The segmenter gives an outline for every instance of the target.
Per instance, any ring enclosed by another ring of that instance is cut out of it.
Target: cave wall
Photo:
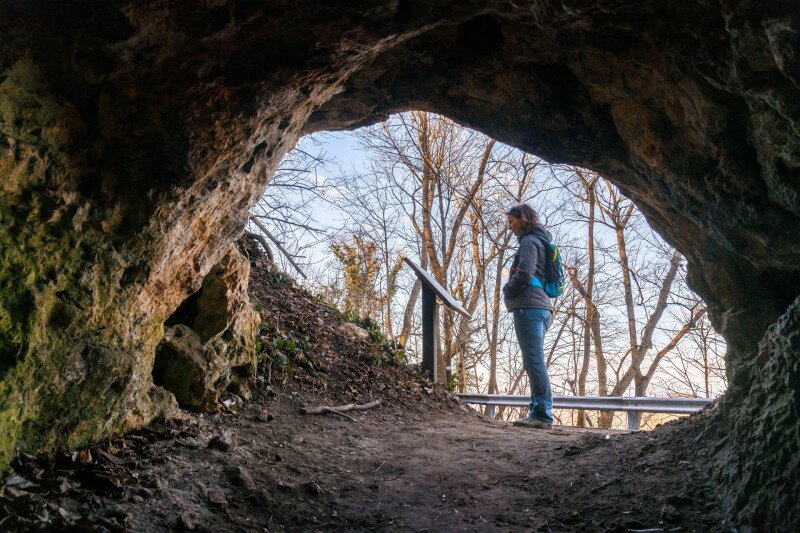
[[[796,531],[800,522],[800,485],[797,474],[800,470],[800,298],[770,327],[754,354],[742,363],[727,394],[721,398],[705,428],[698,428],[705,436],[712,471],[718,482],[730,515],[743,525],[752,525],[761,530]]]
[[[164,322],[188,296],[198,291],[204,278],[244,227],[250,206],[259,197],[282,156],[293,147],[312,111],[338,91],[342,81],[384,50],[421,30],[373,33],[369,16],[391,18],[392,10],[381,3],[335,7],[321,3],[312,10],[294,4],[211,1],[97,2],[13,1],[0,3],[0,286],[0,468],[18,452],[74,446],[168,415],[175,407],[175,398],[151,381],[155,351],[164,334]]]
[[[153,381],[173,394],[181,407],[207,412],[216,410],[223,395],[230,390],[250,400],[250,385],[256,374],[257,366],[256,342],[260,317],[250,300],[248,289],[250,262],[233,243],[221,261],[204,276],[201,289],[182,302],[176,311],[166,320],[164,337],[157,347],[153,367]]]
[[[732,388],[718,415],[717,455],[742,468],[714,469],[731,488],[748,475],[747,464],[797,464],[796,414],[773,420],[784,427],[753,455],[743,452],[761,434],[744,432],[734,444],[724,433],[772,416],[746,406],[744,401],[769,384],[768,404],[798,406],[797,380],[786,377],[798,358],[795,344],[782,349],[787,364],[770,364],[777,351],[759,348],[758,342],[800,292],[800,126],[800,23],[796,2],[465,1],[379,0],[359,2],[105,1],[59,2],[14,0],[0,7],[0,466],[16,452],[71,446],[140,424],[174,410],[174,397],[152,383],[153,359],[166,319],[194,292],[244,226],[248,208],[262,192],[278,162],[303,133],[328,129],[348,129],[382,120],[388,113],[411,109],[433,110],[552,161],[579,164],[604,174],[635,200],[653,226],[687,256],[691,286],[708,302],[710,315],[728,342]],[[789,319],[770,335],[789,338],[797,323]],[[800,520],[776,507],[768,520]],[[737,501],[736,489],[724,487],[729,502]],[[779,487],[800,489],[791,478]],[[763,502],[777,501],[763,488]],[[738,521],[748,519],[731,504]]]

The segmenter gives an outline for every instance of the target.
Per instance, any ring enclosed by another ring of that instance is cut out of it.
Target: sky
[[[332,177],[333,173],[351,169],[361,170],[365,168],[367,161],[364,150],[359,146],[355,132],[345,131],[343,132],[325,132],[303,137],[298,144],[297,147],[316,154],[321,151],[326,154],[326,159],[331,159],[331,164],[317,170],[318,174],[326,181]],[[323,202],[317,202],[314,209],[314,218],[321,224],[325,226],[335,226],[342,222],[336,212]],[[315,253],[327,254],[327,246],[323,247],[315,247]],[[328,194],[335,194],[335,191],[329,191]]]
[[[324,150],[336,159],[344,163],[358,167],[363,167],[365,162],[364,151],[360,147],[354,132],[327,132],[317,137],[320,141],[324,141]],[[309,137],[305,137],[300,141],[308,143],[312,139]]]

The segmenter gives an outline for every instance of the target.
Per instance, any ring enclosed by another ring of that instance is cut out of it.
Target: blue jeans
[[[513,312],[515,330],[522,354],[523,366],[527,373],[531,389],[531,399],[529,417],[538,420],[548,423],[553,423],[552,410],[553,397],[549,378],[544,358],[544,336],[551,319],[552,312],[548,309],[538,308],[515,308]]]

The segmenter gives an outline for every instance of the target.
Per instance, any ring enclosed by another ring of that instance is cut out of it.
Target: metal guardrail
[[[576,409],[610,411],[622,411],[628,413],[628,430],[638,430],[638,418],[635,413],[648,412],[674,414],[691,414],[701,410],[714,400],[705,398],[668,398],[646,397],[592,397],[554,396],[553,407],[560,409]],[[466,403],[484,405],[489,405],[489,417],[494,418],[496,406],[527,407],[530,403],[530,396],[525,395],[481,394],[459,394],[459,398]]]

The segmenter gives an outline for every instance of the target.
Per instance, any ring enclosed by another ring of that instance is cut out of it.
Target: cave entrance
[[[711,322],[725,335],[730,386],[705,425],[709,461],[733,517],[753,528],[798,529],[797,468],[798,364],[796,340],[800,324],[800,190],[800,138],[797,127],[799,24],[795,2],[503,2],[299,2],[276,5],[253,2],[86,3],[81,10],[63,3],[4,2],[0,86],[0,249],[0,370],[0,464],[7,466],[16,452],[67,447],[103,438],[166,413],[171,405],[148,378],[164,321],[217,265],[244,226],[246,214],[286,152],[303,133],[355,129],[411,109],[435,111],[554,164],[574,164],[607,177],[686,258],[686,280],[704,299]],[[420,246],[417,257],[461,299],[469,302],[474,274],[493,246],[480,233],[493,227],[512,189],[485,198],[483,217],[475,217],[479,254],[457,242],[473,233],[469,208],[460,225],[449,224],[470,189],[457,186],[458,173],[411,191],[436,200],[422,212],[453,248]],[[351,228],[337,249],[355,280],[373,275],[398,293],[411,291],[389,255],[370,252],[382,243]],[[650,275],[631,277],[635,308],[667,276],[655,268]],[[486,333],[462,330],[454,322],[447,348],[454,354]],[[342,295],[356,314],[390,292]],[[452,371],[462,385],[479,369],[465,356]],[[402,336],[405,313],[387,306],[392,335]],[[592,343],[565,372],[570,381],[586,359],[592,372]],[[544,218],[548,225],[559,228],[556,216],[570,211],[558,208]],[[613,261],[595,264],[600,275],[610,273]],[[621,326],[616,342],[624,343],[630,330]],[[374,192],[395,201],[389,187]],[[522,158],[509,174],[532,163]],[[437,162],[434,151],[421,168]],[[401,203],[398,220],[408,219]]]
[[[355,318],[375,321],[387,337],[405,345],[409,363],[421,362],[421,317],[416,305],[421,292],[412,273],[401,267],[404,255],[418,262],[473,313],[472,321],[446,311],[440,316],[439,379],[458,392],[525,393],[528,379],[520,363],[510,314],[504,310],[501,291],[517,244],[506,229],[505,212],[516,203],[532,204],[560,246],[569,281],[566,293],[555,301],[555,314],[544,347],[555,395],[716,397],[726,389],[724,342],[709,321],[704,303],[687,285],[685,259],[649,227],[646,218],[618,188],[597,173],[576,166],[551,163],[497,141],[442,116],[420,111],[391,116],[386,122],[351,132],[308,135],[282,162],[262,198],[252,210],[249,231],[261,241],[281,245],[272,252],[283,271],[304,273],[304,285]],[[627,427],[622,413],[612,420],[603,414],[563,410],[556,413],[561,423]],[[640,419],[643,428],[650,428],[672,417],[653,413]],[[584,325],[589,307],[593,317],[588,336]],[[516,410],[500,409],[499,417],[516,417]]]

